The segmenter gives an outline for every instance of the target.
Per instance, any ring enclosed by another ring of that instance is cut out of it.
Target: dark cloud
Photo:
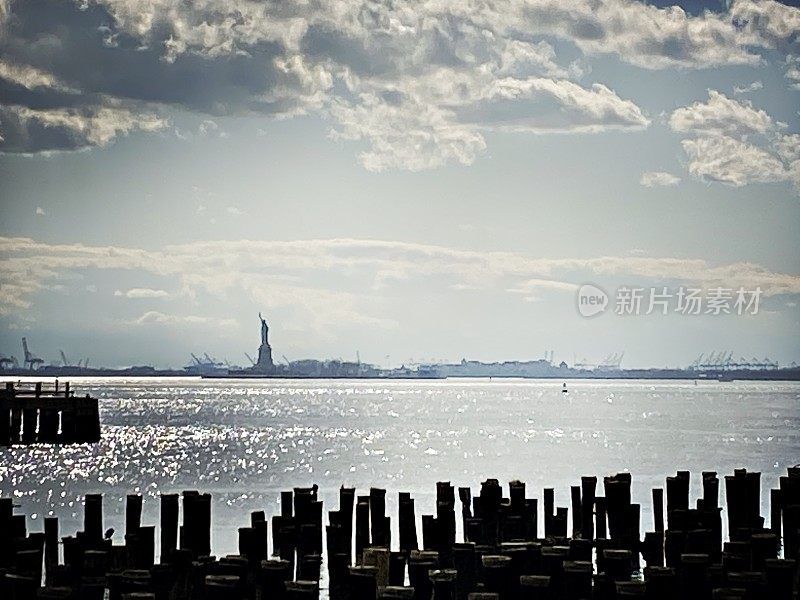
[[[699,14],[627,0],[587,0],[565,3],[554,0],[488,0],[478,3],[446,3],[345,0],[330,2],[322,0],[207,0],[201,3],[177,0],[0,0],[0,152],[32,152],[102,145],[135,129],[155,130],[165,125],[157,116],[168,107],[209,115],[254,114],[290,116],[316,110],[333,121],[334,134],[344,139],[369,141],[370,149],[360,160],[375,167],[428,168],[453,160],[467,164],[486,147],[479,131],[499,125],[527,131],[601,131],[608,128],[639,129],[648,122],[636,106],[603,87],[576,84],[587,71],[556,56],[552,40],[565,40],[571,54],[616,54],[622,62],[649,69],[702,68],[727,64],[759,64],[758,50],[796,42],[798,11],[778,3],[735,0],[729,9]],[[412,138],[421,142],[430,156],[414,156]]]
[[[40,122],[22,118],[16,111],[0,105],[0,122],[2,129],[3,142],[1,146],[4,152],[13,153],[33,153],[45,151],[73,150],[88,145],[86,138],[82,139],[66,128],[48,127]]]

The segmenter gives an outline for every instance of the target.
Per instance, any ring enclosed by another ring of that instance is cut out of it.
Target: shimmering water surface
[[[762,471],[762,513],[767,515],[768,491],[789,466],[800,462],[800,383],[749,382],[579,381],[568,381],[569,394],[561,393],[562,382],[537,380],[349,381],[340,380],[290,381],[89,378],[71,380],[74,388],[101,398],[102,441],[95,446],[53,447],[40,446],[0,449],[0,492],[14,495],[28,516],[31,530],[40,530],[43,515],[59,515],[63,534],[73,533],[82,523],[81,496],[89,491],[105,493],[105,527],[114,527],[121,537],[125,494],[135,492],[145,494],[144,523],[157,523],[159,493],[193,489],[213,492],[213,551],[219,555],[236,550],[236,527],[249,524],[249,511],[261,509],[276,514],[280,489],[318,483],[326,510],[335,509],[339,485],[386,487],[389,514],[396,516],[397,491],[410,491],[417,500],[417,515],[433,511],[436,480],[474,488],[487,477],[528,482],[528,495],[541,498],[542,487],[555,487],[557,505],[569,505],[569,486],[578,483],[580,476],[629,471],[633,474],[633,498],[643,504],[643,528],[651,528],[650,487],[664,485],[664,477],[682,468],[693,471],[692,498],[700,494],[700,471],[713,470],[725,475],[738,467]]]

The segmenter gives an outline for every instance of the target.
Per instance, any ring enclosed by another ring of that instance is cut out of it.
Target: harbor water
[[[569,506],[569,486],[580,483],[580,476],[631,471],[633,501],[642,503],[642,529],[651,529],[650,491],[677,470],[692,470],[692,504],[700,493],[700,471],[709,470],[725,475],[740,467],[762,472],[762,514],[768,517],[769,492],[789,466],[800,462],[800,383],[613,380],[567,381],[567,393],[562,392],[562,380],[203,380],[195,378],[71,378],[75,391],[99,397],[103,437],[99,444],[79,446],[31,446],[0,449],[0,493],[13,496],[28,518],[29,531],[42,530],[42,516],[59,516],[62,535],[72,534],[82,526],[82,496],[91,491],[105,494],[105,528],[116,528],[115,542],[122,543],[125,497],[129,493],[144,494],[143,524],[158,523],[158,494],[194,489],[213,493],[213,553],[222,555],[236,551],[236,527],[249,524],[249,511],[266,509],[268,515],[279,513],[279,491],[318,483],[326,511],[337,507],[338,487],[345,484],[365,494],[371,486],[387,488],[387,511],[396,527],[397,492],[409,491],[416,500],[418,515],[435,511],[435,482],[440,481],[476,488],[485,478],[526,481],[529,497],[542,497],[542,487],[554,487],[557,506]]]

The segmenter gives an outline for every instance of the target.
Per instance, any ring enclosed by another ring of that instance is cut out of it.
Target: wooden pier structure
[[[690,473],[683,471],[666,478],[666,487],[652,489],[652,517],[642,538],[642,505],[631,502],[631,476],[627,473],[604,477],[584,477],[571,490],[571,507],[555,507],[553,489],[544,489],[543,504],[528,496],[524,482],[510,482],[507,495],[495,478],[482,483],[477,494],[446,482],[437,483],[435,511],[421,515],[421,537],[418,533],[414,499],[407,493],[399,493],[397,540],[391,540],[391,517],[386,514],[386,489],[373,488],[359,496],[354,488],[340,488],[338,508],[329,511],[327,524],[323,523],[323,505],[316,486],[280,493],[280,512],[269,519],[264,510],[251,513],[249,522],[238,529],[238,554],[219,557],[211,555],[211,496],[197,491],[160,495],[160,560],[156,562],[156,526],[142,524],[142,495],[127,496],[124,545],[116,545],[103,532],[102,495],[85,496],[83,530],[62,539],[64,562],[59,561],[59,527],[57,517],[44,518],[44,532],[26,532],[26,516],[14,514],[11,498],[0,498],[0,599],[22,600],[318,600],[322,594],[333,600],[600,600],[639,598],[658,600],[792,600],[797,598],[800,521],[800,468],[794,466],[770,494],[769,523],[761,513],[761,474],[739,470],[721,480],[715,472],[702,473],[702,497],[690,504]],[[457,519],[461,520],[464,541],[456,541]],[[727,521],[728,541],[723,541],[723,520]],[[721,483],[724,487],[725,509],[720,501]]]
[[[39,444],[74,444],[97,443],[100,438],[100,426],[98,400],[89,396],[76,396],[67,383],[60,387],[57,381],[50,387],[44,387],[42,383],[27,384],[8,382],[0,389],[0,446]]]

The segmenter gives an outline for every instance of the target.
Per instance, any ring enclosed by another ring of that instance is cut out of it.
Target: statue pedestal
[[[263,372],[272,372],[274,369],[274,363],[273,363],[271,346],[267,343],[260,346],[258,352],[258,359],[254,369]]]

